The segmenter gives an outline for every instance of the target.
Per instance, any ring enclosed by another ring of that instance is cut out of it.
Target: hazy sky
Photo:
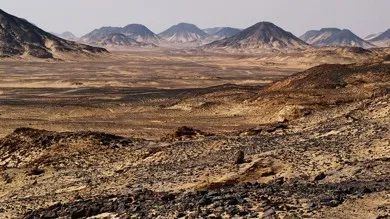
[[[179,22],[186,22],[193,23],[202,28],[221,26],[229,26],[241,28],[246,28],[260,21],[269,21],[298,36],[311,29],[318,29],[324,27],[348,28],[363,38],[368,34],[384,31],[390,28],[390,0],[253,0],[0,0],[0,8],[11,14],[27,19],[47,31],[56,32],[70,31],[80,36],[102,26],[124,26],[131,23],[141,23],[158,33]]]

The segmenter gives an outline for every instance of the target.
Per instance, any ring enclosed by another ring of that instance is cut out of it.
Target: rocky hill
[[[224,28],[220,28],[219,30],[212,34],[209,34],[209,37],[206,38],[205,41],[214,42],[212,41],[220,40],[233,36],[239,33],[241,30],[236,28],[226,27],[222,27]]]
[[[62,39],[47,32],[30,23],[26,20],[11,15],[1,10],[0,11],[0,57],[23,56],[30,56],[40,58],[53,58],[62,53],[103,53],[107,52],[105,49],[84,45]]]
[[[371,34],[370,34],[363,39],[367,41],[368,41],[382,34],[384,32],[379,32],[381,33]]]
[[[122,28],[121,33],[139,42],[143,43],[156,44],[156,45],[160,44],[161,40],[163,40],[145,26],[140,24],[131,24]]]
[[[246,51],[267,52],[284,51],[304,49],[310,47],[309,45],[292,34],[269,22],[260,22],[242,31],[235,35],[225,39],[213,42],[209,44],[204,47],[206,49],[222,49],[234,51]]]
[[[54,34],[57,36],[64,39],[71,41],[75,41],[79,40],[79,37],[76,36],[72,33],[68,31],[67,31],[65,32],[64,32],[60,34]]]
[[[369,42],[378,46],[383,47],[390,47],[390,29],[388,29],[388,30],[373,38],[369,40]]]
[[[146,43],[137,41],[132,38],[132,37],[124,35],[125,34],[115,33],[102,38],[99,40],[92,43],[99,46],[108,47],[134,47],[158,47],[154,44]]]
[[[362,39],[353,33],[349,30],[345,29],[342,30],[337,28],[324,28],[320,30],[313,30],[309,31],[299,38],[312,45],[321,47],[326,46],[339,46],[354,47],[371,48],[376,46]]]
[[[210,28],[202,29],[202,31],[203,31],[209,35],[212,35],[224,28],[225,27],[213,27],[215,28]]]
[[[203,39],[209,36],[208,35],[208,34],[203,31],[193,24],[184,23],[180,23],[171,27],[165,31],[159,34],[160,37],[171,43],[189,43],[198,42]]]
[[[117,33],[121,33],[122,28],[120,27],[101,27],[101,28],[93,30],[93,31],[81,37],[80,40],[81,41],[86,43],[95,42],[111,34]]]
[[[92,44],[97,44],[101,41],[104,41],[109,35],[114,34],[122,34],[140,43],[154,44],[157,45],[164,41],[160,37],[155,34],[145,26],[140,24],[131,24],[124,27],[104,27],[96,29],[82,37],[81,41]]]

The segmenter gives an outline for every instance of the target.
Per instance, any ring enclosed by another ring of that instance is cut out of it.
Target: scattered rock
[[[314,177],[314,181],[318,181],[322,180],[326,178],[326,174],[322,172],[321,173]]]
[[[269,209],[265,211],[264,212],[262,216],[262,218],[265,218],[275,214],[276,213],[274,209],[272,208]]]
[[[27,175],[31,176],[35,176],[43,174],[45,171],[45,170],[37,168],[33,168],[35,169],[30,170]]]
[[[245,155],[243,151],[238,151],[236,155],[235,162],[235,164],[241,164],[245,163]]]

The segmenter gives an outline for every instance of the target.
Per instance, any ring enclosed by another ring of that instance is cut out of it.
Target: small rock
[[[33,169],[30,171],[29,171],[27,175],[31,176],[35,176],[43,174],[45,171],[43,169],[35,168]]]
[[[274,209],[271,208],[267,210],[263,213],[262,218],[268,217],[275,214],[276,213]]]
[[[315,175],[314,181],[318,181],[322,180],[326,178],[326,174],[322,172],[321,173],[316,176]]]
[[[185,217],[187,215],[185,213],[181,212],[180,211],[177,215],[177,218]]]
[[[245,155],[243,151],[238,151],[236,155],[235,164],[241,164],[245,163]]]
[[[211,199],[208,198],[208,197],[204,197],[197,203],[201,206],[203,206],[208,205],[212,203]]]
[[[306,209],[311,209],[315,207],[315,203],[310,201],[306,203],[301,204],[303,205],[301,206]]]

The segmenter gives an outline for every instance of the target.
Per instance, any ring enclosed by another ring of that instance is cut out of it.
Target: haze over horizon
[[[228,26],[239,28],[246,28],[260,21],[269,21],[298,36],[309,30],[327,27],[336,27],[342,29],[349,29],[362,37],[390,29],[388,22],[390,18],[390,1],[386,0],[367,1],[363,0],[346,0],[342,1],[332,0],[320,3],[316,1],[308,0],[289,1],[285,0],[268,1],[262,0],[248,0],[239,2],[235,1],[217,0],[209,1],[203,0],[191,1],[169,0],[163,1],[153,0],[135,1],[117,0],[111,4],[98,0],[86,0],[80,1],[74,0],[60,1],[38,0],[33,1],[11,0],[2,0],[1,9],[16,16],[26,19],[47,31],[59,33],[69,31],[79,36],[83,35],[97,28],[104,26],[123,26],[133,23],[139,23],[145,25],[155,33],[159,33],[173,25],[182,22],[192,23],[201,28]]]

